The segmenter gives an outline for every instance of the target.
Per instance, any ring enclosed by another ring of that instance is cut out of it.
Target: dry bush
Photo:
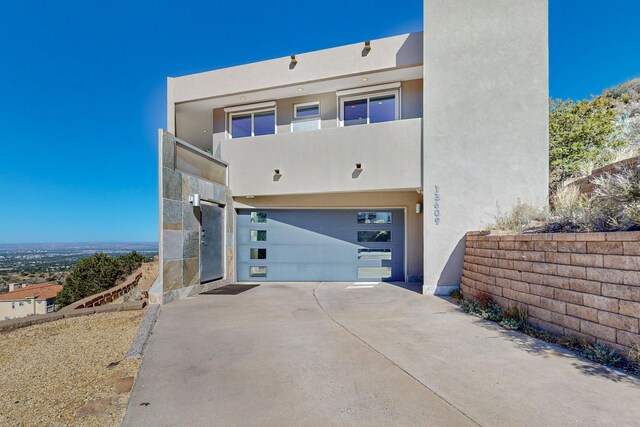
[[[491,295],[485,292],[479,292],[476,296],[476,301],[478,305],[482,310],[486,310],[493,302],[493,299]]]
[[[544,211],[530,204],[519,201],[509,212],[505,213],[498,212],[498,214],[494,216],[494,224],[489,225],[486,229],[493,229],[509,231],[523,231],[535,227],[548,220],[548,214]]]

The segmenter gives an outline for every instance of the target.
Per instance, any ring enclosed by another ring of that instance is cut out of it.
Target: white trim
[[[319,118],[321,115],[320,105],[320,101],[312,101],[314,102],[310,102],[293,104],[293,118],[296,119],[300,119],[302,120],[314,118]],[[297,107],[314,106],[312,105],[317,105],[318,107],[318,114],[308,116],[298,117],[297,114]]]
[[[224,108],[224,112],[226,113],[245,112],[249,112],[250,110],[261,109],[265,109],[269,107],[276,107],[276,102],[274,101],[267,102],[237,106]]]
[[[363,99],[367,99],[367,112],[366,123],[361,124],[370,124],[370,112],[369,114],[370,99],[376,97],[380,97],[388,95],[395,95],[395,116],[394,120],[401,120],[400,111],[400,95],[401,91],[399,89],[391,91],[370,93],[369,92],[356,96],[342,97],[338,97],[338,127],[344,127],[344,105],[345,101],[359,100]]]
[[[338,97],[354,95],[359,94],[366,94],[371,92],[378,91],[393,89],[398,89],[402,86],[400,82],[395,82],[393,83],[384,84],[380,85],[363,87],[357,88],[338,91],[336,93]]]

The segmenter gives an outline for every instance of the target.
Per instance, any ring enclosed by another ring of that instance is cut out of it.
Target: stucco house
[[[10,285],[10,289],[8,293],[0,294],[0,320],[6,320],[38,314],[45,314],[55,311],[55,300],[56,296],[62,289],[61,285],[54,283],[41,283],[43,284],[25,285]]]
[[[160,278],[150,291],[151,298],[163,303],[228,283],[278,281],[314,282],[325,281],[355,282],[386,281],[422,284],[423,294],[446,293],[459,285],[462,270],[465,232],[485,227],[499,211],[507,211],[520,200],[544,207],[548,197],[548,45],[547,0],[424,0],[425,31],[373,40],[169,79],[167,83],[167,129],[159,132]]]

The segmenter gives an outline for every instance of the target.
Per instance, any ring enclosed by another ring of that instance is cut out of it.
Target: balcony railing
[[[421,188],[422,138],[422,119],[417,118],[356,126],[329,128],[313,131],[278,134],[227,140],[222,141],[220,147],[221,158],[229,164],[229,183],[234,195],[268,195],[406,189]],[[359,170],[355,164],[359,164],[363,167]]]
[[[227,164],[215,158],[210,154],[186,142],[172,136],[170,141],[164,140],[165,147],[162,149],[169,152],[169,158],[173,157],[173,164],[174,169],[210,181],[224,185],[227,185]],[[170,153],[173,150],[173,156]]]

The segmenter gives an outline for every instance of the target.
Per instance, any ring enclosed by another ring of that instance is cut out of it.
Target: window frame
[[[321,108],[320,101],[311,101],[313,102],[297,103],[293,104],[293,116],[290,125],[290,133],[297,133],[310,131],[317,130],[321,130],[322,126],[321,112]],[[313,105],[317,105],[318,109],[318,113],[314,115],[299,117],[297,111],[298,107],[310,106]],[[317,122],[317,129],[299,130],[294,130],[294,125],[298,123],[304,123],[306,122]]]
[[[236,139],[251,138],[255,137],[273,135],[277,134],[277,130],[278,126],[277,121],[277,106],[274,105],[269,107],[256,109],[238,110],[240,111],[227,112],[227,133],[228,139]],[[259,135],[255,135],[255,114],[263,113],[266,112],[274,112],[274,134]],[[233,117],[240,116],[250,115],[251,119],[251,136],[233,137],[233,132],[232,123]]]
[[[401,92],[399,88],[392,90],[388,90],[377,92],[367,92],[354,95],[344,96],[338,96],[338,100],[339,108],[338,115],[339,127],[346,127],[344,122],[344,104],[348,101],[353,101],[366,99],[367,103],[367,112],[366,123],[362,123],[363,125],[367,125],[371,124],[370,119],[370,102],[371,98],[393,95],[395,98],[395,117],[392,121],[396,121],[401,120],[400,99]]]
[[[320,118],[321,116],[321,111],[320,102],[319,100],[317,101],[308,102],[302,103],[297,103],[293,104],[293,109],[294,109],[293,113],[293,118],[303,120],[313,118]],[[318,113],[313,115],[307,116],[298,117],[297,107],[302,107],[311,106],[313,105],[317,105],[318,107]]]

